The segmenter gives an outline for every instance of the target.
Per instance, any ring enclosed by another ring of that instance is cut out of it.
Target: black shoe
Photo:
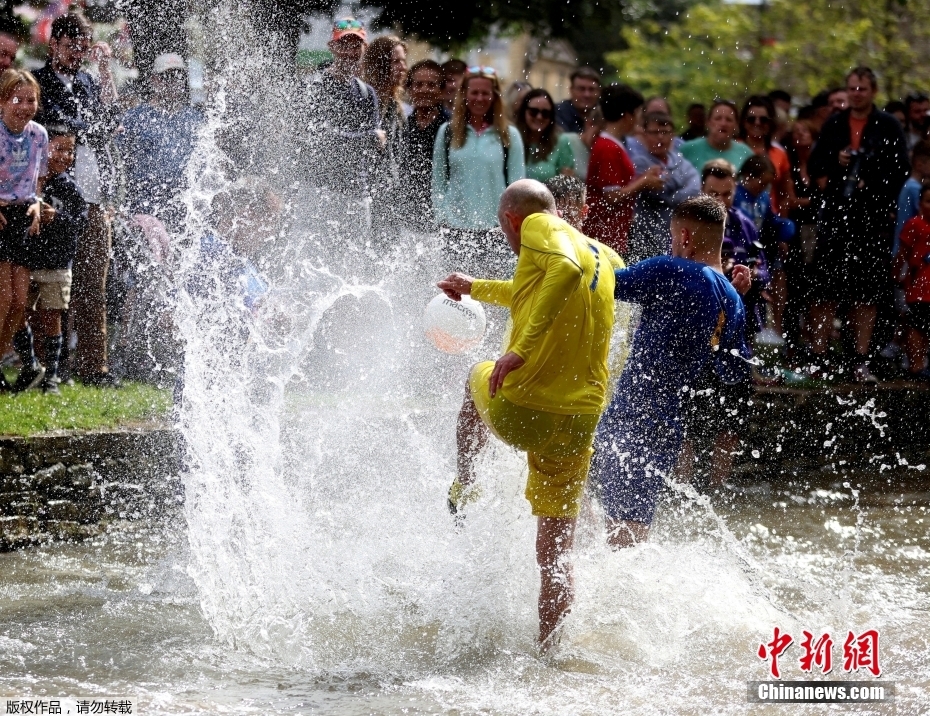
[[[25,366],[21,369],[16,381],[11,388],[11,392],[16,393],[23,392],[39,385],[42,381],[45,375],[45,368],[40,364],[36,363],[31,366]]]
[[[46,376],[42,381],[40,386],[44,394],[61,395],[59,387],[59,381],[57,376]]]
[[[106,388],[120,388],[122,384],[118,377],[108,372],[102,372],[89,376],[78,377],[83,385],[91,387]]]

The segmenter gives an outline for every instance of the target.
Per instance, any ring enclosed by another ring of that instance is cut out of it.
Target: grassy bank
[[[167,416],[172,404],[171,391],[137,383],[127,383],[117,390],[86,387],[81,385],[61,386],[61,396],[46,395],[36,389],[15,395],[0,394],[0,436],[27,436],[57,430],[87,430],[110,428],[158,419]],[[15,378],[15,371],[7,374],[9,381]]]

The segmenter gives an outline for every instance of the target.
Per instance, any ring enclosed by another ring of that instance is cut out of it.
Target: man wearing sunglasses
[[[332,63],[312,79],[308,92],[308,99],[297,119],[298,132],[303,146],[300,163],[311,184],[323,190],[318,202],[329,215],[328,220],[350,221],[349,232],[363,237],[370,228],[369,170],[384,148],[386,136],[380,125],[377,95],[373,88],[358,77],[362,57],[367,46],[367,34],[361,22],[352,17],[336,20],[328,46],[333,56]]]

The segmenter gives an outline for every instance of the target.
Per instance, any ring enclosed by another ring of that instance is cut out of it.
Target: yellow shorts
[[[590,465],[594,435],[600,415],[563,415],[535,410],[512,404],[499,391],[494,398],[490,398],[489,381],[495,362],[487,361],[475,365],[470,373],[469,384],[471,396],[483,421],[496,436],[504,442],[527,453],[529,473],[525,494],[535,516],[574,518],[579,514],[582,496]]]

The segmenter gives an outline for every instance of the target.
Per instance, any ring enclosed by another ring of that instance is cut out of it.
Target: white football
[[[464,295],[461,301],[456,301],[442,294],[430,301],[425,310],[424,317],[424,328],[426,337],[441,351],[451,354],[460,354],[478,345],[483,339],[486,329],[486,315],[480,303]]]

